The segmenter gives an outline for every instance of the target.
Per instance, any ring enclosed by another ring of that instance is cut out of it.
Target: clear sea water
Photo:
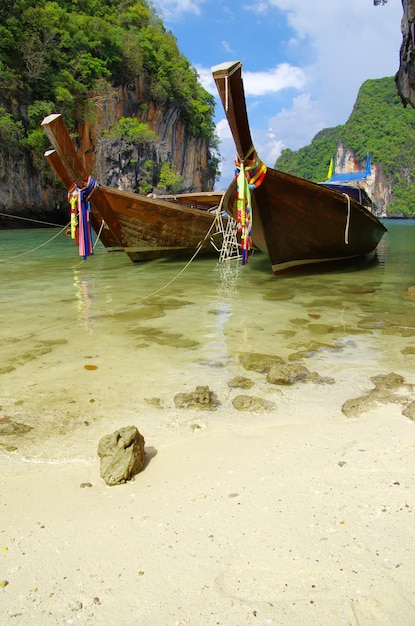
[[[341,418],[342,403],[373,388],[372,376],[393,372],[401,374],[408,383],[415,383],[415,297],[409,289],[415,285],[415,221],[385,220],[387,231],[374,261],[328,271],[273,277],[268,259],[257,253],[244,268],[238,260],[220,264],[217,258],[197,258],[186,267],[188,257],[133,265],[123,252],[107,253],[99,242],[93,256],[83,263],[73,242],[60,229],[0,230],[1,311],[0,324],[0,452],[54,462],[95,455],[98,438],[124,425],[135,424],[149,442],[173,436],[178,431],[250,422],[260,418],[279,423]],[[332,378],[332,384],[306,382],[288,386],[268,384],[264,373],[244,369],[240,361],[240,353],[276,354],[289,362],[296,359],[324,379]],[[176,408],[174,394],[193,392],[198,385],[207,385],[220,403],[215,411]],[[276,409],[259,413],[238,411],[231,401],[239,394],[256,396],[273,403]],[[255,384],[247,391],[227,384],[236,376],[245,376]]]

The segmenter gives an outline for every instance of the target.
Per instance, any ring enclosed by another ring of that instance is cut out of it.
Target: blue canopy
[[[333,183],[340,182],[338,183],[344,182],[343,183],[355,181],[364,180],[371,175],[371,166],[370,155],[368,152],[366,160],[366,170],[358,172],[353,172],[334,174],[329,178],[327,182]]]

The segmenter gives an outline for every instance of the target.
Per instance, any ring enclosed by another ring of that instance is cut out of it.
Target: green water
[[[372,389],[371,377],[395,371],[412,383],[415,358],[415,301],[408,297],[408,289],[415,284],[415,222],[397,220],[384,222],[389,231],[380,244],[376,261],[334,271],[273,277],[267,258],[255,254],[244,268],[236,261],[220,265],[216,258],[196,259],[181,273],[188,259],[164,260],[135,265],[121,252],[109,253],[98,243],[94,256],[82,263],[73,242],[56,229],[0,231],[1,310],[0,325],[0,452],[55,460],[95,454],[97,437],[126,424],[136,424],[150,442],[161,436],[170,438],[176,430],[256,420],[256,415],[235,410],[231,400],[242,392],[272,401],[276,408],[261,418],[280,423],[310,420],[323,411],[328,420],[339,418],[343,401]],[[265,353],[279,356],[288,362],[296,360],[322,377],[334,379],[333,384],[299,383],[289,387],[268,384],[264,373],[244,370],[239,359],[240,353]],[[197,385],[208,385],[218,398],[219,405],[216,411],[176,409],[174,394],[193,391]],[[255,385],[248,392],[228,386],[228,382],[237,375],[251,379]],[[9,423],[24,425],[25,432],[10,432]]]

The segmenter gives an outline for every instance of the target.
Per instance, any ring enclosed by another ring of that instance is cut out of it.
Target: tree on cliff
[[[61,111],[69,127],[91,114],[90,102],[98,101],[111,88],[129,84],[139,76],[144,76],[148,98],[161,106],[174,103],[179,107],[181,118],[190,134],[205,138],[210,146],[217,145],[214,130],[214,98],[199,83],[196,71],[179,51],[175,37],[165,27],[148,0],[2,0],[0,7],[0,79],[2,86],[0,97],[0,136],[11,149],[22,144],[40,157],[43,153],[44,137],[38,125],[44,116],[54,111]]]

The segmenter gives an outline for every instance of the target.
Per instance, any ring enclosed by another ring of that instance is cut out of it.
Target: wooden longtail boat
[[[125,251],[133,262],[146,261],[172,255],[181,252],[195,252],[199,247],[205,253],[219,254],[213,243],[216,215],[216,208],[221,204],[223,193],[212,192],[171,195],[163,197],[151,197],[115,189],[98,184],[90,198],[92,213],[99,222],[94,226],[95,231],[103,219],[109,230],[109,236]],[[43,119],[42,126],[55,151],[46,151],[45,156],[68,190],[74,182],[82,190],[91,174],[86,171],[76,151],[61,114],[52,114]]]
[[[238,61],[212,67],[212,72],[228,121],[236,147],[237,155],[236,163],[240,169],[240,174],[230,185],[225,194],[223,205],[224,210],[236,220],[239,214],[246,224],[242,223],[243,246],[251,234],[253,244],[269,257],[275,275],[291,269],[317,264],[355,259],[373,252],[386,230],[376,217],[358,201],[346,193],[341,193],[332,188],[302,179],[265,166],[258,158],[253,145],[247,114],[242,75],[242,63]],[[250,189],[244,189],[243,180],[248,181]],[[252,213],[252,220],[250,224],[250,209]]]

